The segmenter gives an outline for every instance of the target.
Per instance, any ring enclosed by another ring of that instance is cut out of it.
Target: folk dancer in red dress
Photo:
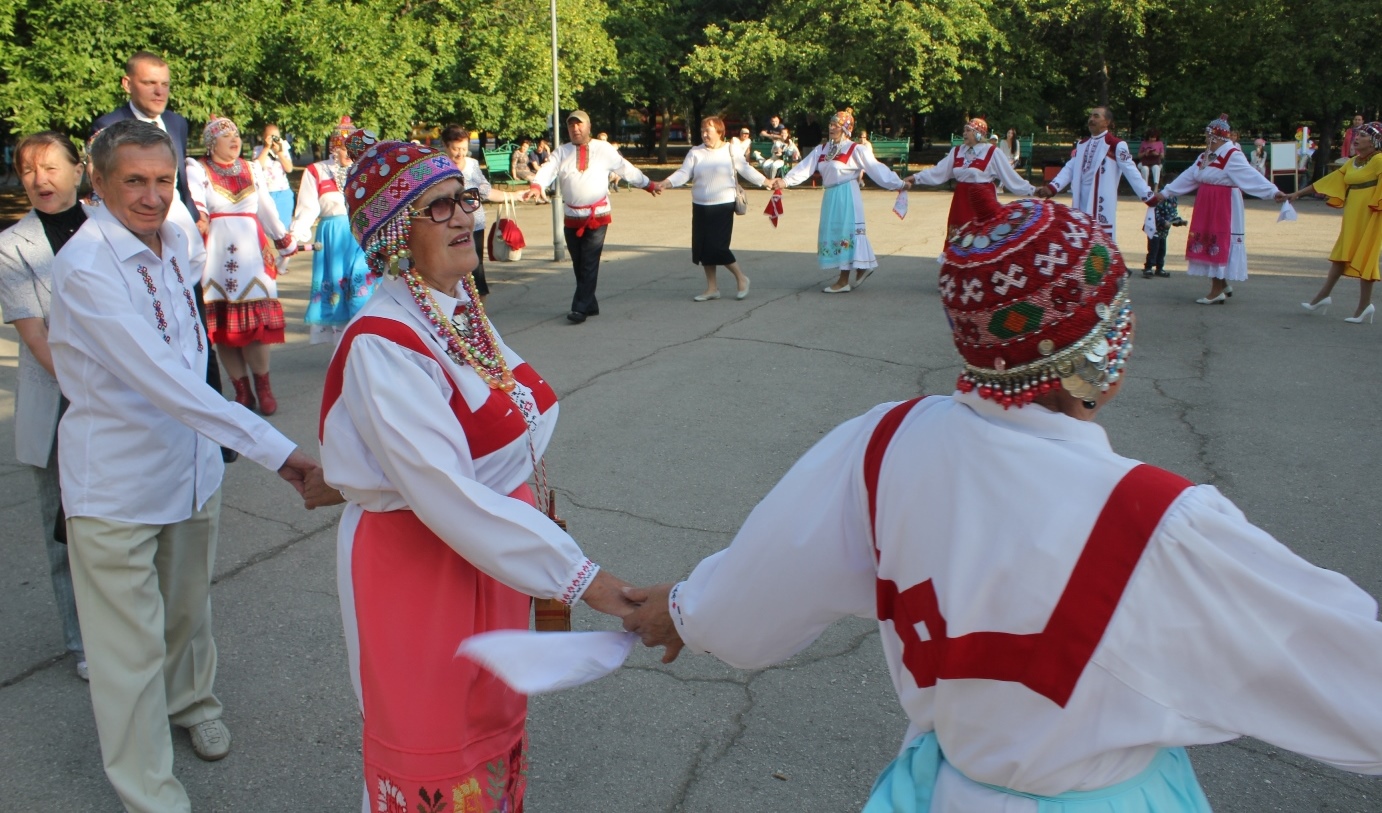
[[[909,189],[914,185],[939,186],[951,180],[956,182],[947,221],[947,238],[966,223],[973,219],[973,210],[970,204],[971,190],[976,189],[996,200],[993,182],[998,180],[1009,193],[1025,197],[1035,194],[1035,188],[1028,182],[1021,178],[997,146],[987,143],[989,127],[983,118],[974,118],[965,124],[963,131],[963,144],[956,146],[934,166],[918,172],[905,179]]]
[[[198,218],[210,218],[206,233],[207,269],[204,291],[209,335],[234,386],[235,401],[253,410],[257,399],[260,412],[270,416],[278,410],[270,380],[270,345],[284,343],[285,321],[275,282],[284,265],[281,261],[297,251],[292,238],[281,221],[259,165],[241,157],[241,138],[235,123],[226,118],[213,118],[204,131],[205,157],[186,159],[188,181]]]
[[[1117,454],[1094,418],[1122,387],[1134,329],[1124,260],[1090,215],[1058,205],[1026,199],[1001,208],[977,195],[975,218],[948,247],[939,290],[964,366],[955,393],[881,405],[833,430],[797,463],[754,510],[728,548],[706,559],[681,584],[629,591],[643,606],[624,621],[650,645],[667,645],[666,661],[685,647],[749,670],[782,662],[808,646],[837,618],[876,617],[891,678],[910,723],[902,753],[879,777],[864,813],[1075,813],[1209,813],[1184,748],[1249,735],[1346,770],[1382,775],[1382,630],[1374,598],[1339,574],[1313,567],[1253,524],[1215,488]]]
[[[459,644],[474,634],[501,629],[528,629],[531,597],[585,602],[605,613],[631,610],[619,589],[624,585],[586,557],[576,542],[542,512],[527,482],[538,471],[559,412],[550,385],[500,338],[477,295],[472,275],[477,261],[472,215],[481,206],[477,190],[462,188],[460,171],[444,152],[354,131],[346,141],[354,166],[344,190],[352,229],[374,273],[387,276],[339,341],[324,386],[320,435],[326,481],[347,499],[338,534],[338,582],[351,674],[363,715],[364,811],[408,813],[416,809],[522,813],[527,765],[526,700],[472,661],[454,657]],[[537,500],[551,499],[541,476]]]

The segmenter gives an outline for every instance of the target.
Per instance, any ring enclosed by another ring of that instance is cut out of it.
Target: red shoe
[[[254,391],[251,389],[249,377],[235,379],[231,379],[235,392],[234,401],[250,410],[254,410],[256,405]]]
[[[259,399],[261,413],[266,416],[274,415],[277,410],[277,402],[271,388],[269,373],[263,374],[253,374],[254,386]]]

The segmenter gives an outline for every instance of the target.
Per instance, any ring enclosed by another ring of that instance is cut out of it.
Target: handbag
[[[497,220],[490,230],[487,242],[490,259],[499,262],[511,262],[521,260],[522,250],[527,244],[522,232],[516,221],[516,208],[510,196],[506,194],[504,203],[501,204]]]
[[[748,202],[746,193],[736,180],[735,187],[735,199],[734,210],[736,215],[742,215],[746,214],[748,207]]]

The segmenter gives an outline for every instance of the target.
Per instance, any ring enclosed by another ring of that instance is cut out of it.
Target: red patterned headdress
[[[980,138],[987,138],[989,131],[989,124],[982,118],[975,117],[966,122],[965,126],[972,128],[977,132]]]
[[[381,141],[371,132],[357,129],[347,138],[346,145],[353,162],[344,191],[352,233],[363,250],[370,269],[380,275],[407,271],[411,266],[409,243],[411,217],[407,208],[432,186],[449,178],[461,179],[461,173],[446,154],[429,147],[398,141]]]
[[[949,239],[939,280],[940,294],[957,349],[966,363],[957,388],[1009,406],[1024,406],[1059,385],[1081,400],[1090,400],[1118,380],[1130,350],[1131,310],[1126,291],[1127,270],[1117,249],[1087,214],[1059,204],[1027,199],[1000,207],[992,196],[975,193],[970,196],[976,217]]]

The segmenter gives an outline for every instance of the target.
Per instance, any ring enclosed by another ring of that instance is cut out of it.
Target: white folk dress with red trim
[[[1001,789],[1043,796],[1107,788],[1140,775],[1166,747],[1223,742],[1246,734],[1347,770],[1382,774],[1382,706],[1375,699],[1382,677],[1382,630],[1375,600],[1343,576],[1311,566],[1251,523],[1212,486],[1197,486],[1113,453],[1102,428],[1033,406],[1008,410],[971,394],[926,398],[902,417],[881,461],[876,493],[877,559],[864,474],[869,439],[893,405],[883,405],[837,428],[800,460],[751,514],[730,547],[706,559],[671,593],[671,613],[687,647],[750,670],[784,661],[810,644],[833,621],[848,616],[879,618],[883,646],[898,697],[911,723],[907,741],[935,731],[944,757],[935,782],[931,813],[1034,813],[1042,803]],[[1141,540],[1103,514],[1113,502],[1143,515]],[[1149,474],[1148,505],[1139,504],[1141,493],[1114,490]],[[1149,499],[1170,487],[1173,500],[1164,512]]]
[[[1278,193],[1277,187],[1253,168],[1240,149],[1227,141],[1211,155],[1201,154],[1196,163],[1164,188],[1161,193],[1168,197],[1197,192],[1187,239],[1188,274],[1237,281],[1248,279],[1243,193],[1268,200]]]
[[[863,270],[878,267],[877,259],[867,235],[864,209],[859,182],[865,173],[884,189],[895,190],[904,188],[903,182],[890,168],[878,161],[869,145],[856,143],[846,139],[838,145],[833,157],[826,145],[817,146],[782,178],[788,187],[800,185],[819,171],[825,190],[818,229],[818,265],[823,270]]]
[[[974,213],[969,200],[970,188],[976,186],[987,187],[986,193],[997,199],[992,184],[997,180],[1012,194],[1027,196],[1034,194],[1035,188],[1028,182],[1022,179],[997,147],[986,144],[977,144],[971,147],[962,144],[955,147],[934,166],[913,174],[910,178],[914,183],[929,186],[938,186],[950,180],[956,181],[947,223],[948,231],[962,226],[973,219]]]
[[[598,570],[572,539],[534,507],[527,482],[554,429],[558,408],[553,390],[516,353],[499,341],[518,383],[519,402],[490,387],[469,367],[451,361],[401,279],[386,279],[347,330],[334,355],[324,388],[321,430],[322,458],[326,480],[348,498],[338,534],[338,584],[352,678],[364,717],[364,757],[368,798],[386,804],[396,790],[412,801],[422,792],[451,800],[481,792],[521,810],[526,701],[472,661],[453,657],[459,643],[474,634],[497,629],[527,629],[530,596],[576,602]],[[433,292],[440,307],[450,313],[460,301]]]

